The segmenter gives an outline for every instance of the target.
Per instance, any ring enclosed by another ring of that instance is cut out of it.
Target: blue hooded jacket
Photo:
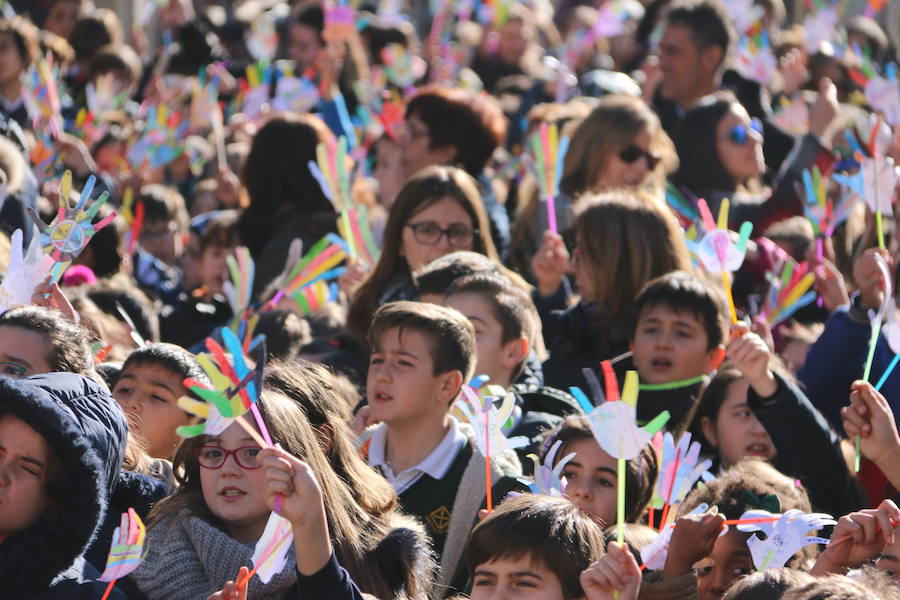
[[[106,511],[108,498],[116,484],[124,455],[127,436],[127,423],[123,413],[111,395],[96,382],[81,375],[70,373],[51,373],[20,379],[0,377],[0,415],[12,415],[26,423],[44,438],[61,466],[61,474],[64,478],[60,501],[30,528],[0,542],[0,594],[3,598],[24,599],[100,599],[106,584],[84,580],[84,575],[97,576],[84,562],[82,557]],[[120,592],[115,591],[109,598],[124,598]]]

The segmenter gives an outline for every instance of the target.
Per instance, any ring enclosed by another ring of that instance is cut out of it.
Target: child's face
[[[473,573],[473,585],[470,596],[471,600],[564,600],[562,586],[557,575],[545,567],[535,564],[527,554],[515,559],[504,558],[478,565]]]
[[[768,433],[747,404],[748,382],[744,377],[730,384],[725,399],[714,423],[705,417],[700,421],[704,435],[711,444],[717,447],[724,467],[728,467],[747,457],[761,457],[769,461],[776,456],[776,449]]]
[[[445,304],[457,310],[466,316],[472,324],[476,332],[477,360],[476,373],[488,375],[491,383],[505,387],[510,387],[513,368],[522,361],[523,339],[515,339],[504,344],[502,326],[494,314],[492,304],[481,293],[467,292],[448,297]]]
[[[158,220],[145,222],[141,230],[140,237],[141,246],[148,252],[169,266],[174,265],[184,251],[183,236],[178,230],[178,224],[173,220]]]
[[[148,453],[154,458],[171,459],[180,440],[175,431],[177,427],[190,424],[194,419],[177,406],[177,399],[187,392],[182,385],[180,375],[159,364],[144,363],[130,365],[122,371],[113,388],[113,394],[128,417],[130,431],[140,436],[146,444]]]
[[[717,539],[712,553],[699,563],[697,570],[697,594],[698,600],[720,600],[733,582],[749,573],[753,572],[754,568],[751,554],[747,545],[748,535],[731,528],[727,534]]]
[[[21,72],[24,70],[24,63],[11,34],[2,34],[0,37],[0,84],[7,85],[11,82],[18,80]]]
[[[240,453],[240,460],[246,466],[241,466],[234,455],[227,456],[220,468],[212,469],[201,466],[200,470],[202,491],[206,502],[211,512],[223,521],[230,536],[239,541],[246,543],[256,542],[263,532],[270,513],[264,500],[265,469],[258,467],[250,469],[244,467],[258,464],[255,457],[260,450],[259,445],[235,422],[220,435],[209,437],[199,451],[210,459],[222,456],[223,451],[246,449]]]
[[[78,18],[79,8],[79,2],[64,0],[52,4],[45,20],[43,28],[64,38],[68,39]]]
[[[708,373],[715,367],[714,362],[721,353],[719,348],[708,350],[709,341],[704,325],[696,316],[687,312],[677,312],[664,305],[646,307],[639,316],[633,340],[633,360],[642,381],[653,384],[666,383],[684,380]]]
[[[383,333],[371,355],[367,381],[367,396],[373,420],[395,425],[429,419],[438,419],[446,415],[450,402],[459,391],[458,384],[454,385],[447,374],[434,375],[430,340],[424,333],[406,328],[401,334],[398,328],[388,330]]]
[[[13,326],[0,326],[0,375],[19,377],[26,377],[32,375],[51,372],[53,370],[46,359],[49,350],[46,338],[40,333],[24,328]]]
[[[568,463],[562,473],[565,483],[564,495],[576,504],[578,508],[607,524],[615,523],[617,500],[617,467],[616,460],[601,449],[598,443],[592,439],[580,439],[568,443],[559,457],[575,452],[576,456]]]
[[[211,293],[221,293],[223,289],[223,285],[227,266],[226,258],[231,250],[230,248],[216,245],[209,245],[202,253],[197,263],[197,270],[199,279],[202,285],[206,285]]]
[[[45,492],[46,486],[47,468],[51,455],[49,446],[42,436],[24,422],[11,415],[0,416],[0,542],[7,537],[28,529],[50,508],[50,501]]]
[[[900,527],[895,527],[894,530],[895,539],[894,543],[885,545],[880,556],[875,564],[876,568],[883,571],[893,579],[895,583],[900,583]]]

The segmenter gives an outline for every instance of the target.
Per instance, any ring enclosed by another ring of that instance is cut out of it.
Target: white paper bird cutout
[[[0,314],[13,307],[31,304],[34,291],[46,278],[55,263],[52,257],[44,253],[37,230],[35,227],[28,249],[23,249],[23,234],[21,230],[16,230],[11,237],[11,251],[8,268],[0,285]]]
[[[830,515],[819,513],[807,514],[793,508],[780,515],[763,510],[755,510],[747,511],[741,516],[741,520],[773,518],[780,517],[777,521],[737,525],[738,530],[744,532],[760,532],[766,535],[765,540],[753,535],[747,542],[755,565],[759,571],[782,567],[803,547],[810,544],[824,544],[829,541],[823,538],[809,535],[809,531],[816,531],[828,525],[833,525],[837,523]]]

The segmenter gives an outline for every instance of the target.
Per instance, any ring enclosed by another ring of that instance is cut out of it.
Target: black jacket
[[[0,544],[0,588],[5,599],[98,599],[107,585],[83,579],[94,574],[81,561],[83,554],[93,539],[107,509],[108,498],[116,484],[124,455],[127,433],[127,422],[116,401],[93,380],[73,373],[51,373],[22,379],[0,378],[0,414],[10,414],[25,422],[45,439],[62,468],[64,488],[60,496],[63,500],[29,529],[9,537]],[[124,598],[120,592],[114,591],[110,598]]]

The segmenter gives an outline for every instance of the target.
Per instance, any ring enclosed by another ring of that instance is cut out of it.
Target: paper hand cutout
[[[897,176],[892,159],[878,156],[874,158],[863,157],[859,156],[860,168],[858,172],[852,175],[834,174],[833,179],[851,189],[858,197],[862,199],[873,212],[880,211],[882,215],[892,216],[892,202],[897,180]]]
[[[45,251],[55,262],[66,266],[83,251],[93,236],[115,218],[116,213],[112,212],[96,223],[91,222],[108,198],[108,192],[103,192],[98,199],[87,206],[96,181],[92,174],[88,179],[74,208],[69,205],[69,195],[71,191],[72,176],[71,171],[66,171],[61,179],[59,193],[59,207],[56,217],[50,224],[44,223],[30,206],[27,211],[40,229],[40,242]],[[51,283],[56,282],[62,274],[64,267],[56,267]]]
[[[523,436],[508,438],[503,435],[501,428],[513,411],[516,400],[512,394],[505,394],[499,408],[495,406],[493,397],[488,397],[483,400],[468,385],[462,385],[462,396],[457,400],[456,404],[473,427],[475,434],[476,445],[482,456],[493,457],[504,451],[519,448],[528,444],[528,438]]]
[[[640,551],[642,564],[649,570],[660,570],[664,567],[672,535],[676,524],[672,522],[660,532],[653,541],[643,547]],[[697,515],[705,513],[709,511],[709,506],[702,502],[687,515]],[[720,536],[727,533],[727,528],[724,528]],[[713,511],[717,510],[714,506]]]
[[[23,249],[23,234],[21,230],[16,230],[11,237],[11,252],[7,270],[0,286],[0,314],[15,306],[31,304],[34,291],[46,278],[54,263],[53,259],[44,253],[39,240],[40,236],[35,232],[27,249]]]
[[[900,84],[897,79],[895,63],[889,63],[885,70],[885,77],[878,76],[870,78],[865,87],[865,95],[871,107],[884,115],[885,120],[892,126],[900,125]]]
[[[112,542],[105,569],[98,580],[108,582],[125,577],[137,569],[141,560],[146,531],[144,524],[133,508],[129,508],[127,512],[121,514],[120,525],[113,533]]]
[[[651,503],[652,508],[661,508],[666,504],[673,506],[681,503],[696,483],[702,477],[708,481],[714,477],[707,471],[712,464],[711,460],[699,461],[701,445],[698,441],[691,442],[691,434],[687,431],[680,437],[677,446],[671,433],[667,431],[663,437],[663,446],[659,474]]]
[[[289,551],[294,540],[291,523],[272,511],[263,534],[256,544],[251,560],[257,575],[264,584],[268,583],[272,578],[283,570],[286,565]]]
[[[730,203],[727,199],[722,200],[720,207],[718,222],[714,221],[705,200],[699,199],[698,206],[706,231],[699,245],[690,242],[689,246],[693,246],[705,269],[712,274],[720,274],[725,271],[732,272],[737,271],[741,266],[745,258],[747,242],[752,232],[752,224],[746,222],[741,226],[738,241],[733,242],[728,229],[727,220]]]
[[[752,0],[726,0],[725,4],[728,10],[729,15],[734,21],[735,32],[740,36],[744,36],[749,31],[761,20],[765,13],[763,7]]]
[[[742,37],[736,54],[736,69],[746,78],[764,84],[768,83],[777,70],[777,62],[769,42],[768,35],[764,30],[756,39],[746,36]]]
[[[824,43],[829,42],[837,28],[839,18],[836,7],[832,6],[819,6],[808,14],[803,22],[803,29],[805,33],[805,45],[806,49],[809,54],[814,54],[820,50],[820,46]]]
[[[255,264],[247,247],[240,246],[235,248],[234,253],[226,257],[226,262],[229,270],[230,278],[223,283],[223,292],[228,301],[235,319],[239,321],[251,303],[255,271]]]
[[[557,126],[543,123],[538,131],[529,138],[528,145],[530,160],[526,162],[539,184],[541,198],[551,198],[559,195],[559,183],[561,178],[565,156],[569,145],[569,140],[566,136],[560,139]]]
[[[271,102],[272,110],[277,111],[291,111],[301,113],[309,112],[320,102],[320,94],[317,86],[310,79],[282,76],[276,83],[275,95]]]
[[[352,203],[349,172],[347,168],[347,153],[348,141],[345,136],[341,136],[335,144],[326,145],[320,142],[317,146],[317,158],[316,162],[309,161],[308,166],[311,173],[319,183],[324,194],[335,207],[337,211],[347,210]]]
[[[780,323],[791,316],[800,308],[814,301],[816,297],[815,291],[809,291],[815,282],[815,274],[810,272],[807,263],[798,264],[786,254],[781,261],[770,271],[765,275],[770,285],[761,313],[766,319],[770,326]]]
[[[212,387],[188,377],[182,383],[204,401],[200,401],[184,396],[177,401],[179,408],[206,420],[202,424],[178,427],[175,432],[182,437],[193,437],[199,435],[217,435],[229,427],[236,418],[246,413],[257,399],[258,390],[262,389],[263,370],[266,362],[266,346],[263,340],[253,349],[256,367],[251,370],[245,361],[242,346],[234,332],[228,328],[221,328],[220,332],[225,343],[225,349],[212,338],[207,338],[206,345],[213,358],[206,354],[197,355],[197,360],[212,383]],[[231,356],[231,361],[226,354],[226,349]]]
[[[793,509],[781,515],[773,514],[764,510],[755,510],[747,511],[741,516],[741,520],[781,517],[778,521],[737,525],[738,530],[744,532],[762,532],[766,537],[765,541],[753,535],[747,542],[755,565],[759,571],[782,567],[803,547],[810,544],[825,544],[828,540],[818,537],[808,535],[811,530],[818,530],[828,525],[837,524],[830,515],[817,513],[809,514]]]
[[[560,459],[558,463],[554,466],[557,453],[562,445],[562,441],[556,441],[546,456],[544,463],[540,464],[536,456],[530,455],[535,465],[534,474],[534,482],[532,489],[534,493],[550,495],[557,497],[561,497],[564,489],[564,485],[561,479],[561,474],[565,468],[566,464],[574,458],[576,454],[571,453]]]
[[[323,35],[324,39],[330,43],[343,43],[350,39],[356,32],[356,17],[354,9],[350,6],[345,4],[333,4],[329,2],[325,6],[325,32]]]
[[[586,415],[595,438],[606,453],[615,458],[629,460],[636,457],[644,446],[650,442],[652,435],[661,429],[670,416],[667,410],[663,412],[644,427],[638,427],[636,423],[636,406],[638,390],[638,376],[636,371],[629,371],[626,375],[625,383],[622,392],[621,400],[608,400],[596,407]]]

